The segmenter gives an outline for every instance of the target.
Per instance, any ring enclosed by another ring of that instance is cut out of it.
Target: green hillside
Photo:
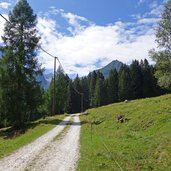
[[[114,104],[94,109],[88,110],[88,115],[81,116],[82,125],[81,138],[81,156],[78,168],[78,170],[85,171],[96,171],[100,170],[115,171],[119,170],[128,171],[148,171],[152,170],[157,171],[171,171],[171,94],[154,98],[150,98],[132,101],[119,103]],[[116,119],[116,115],[125,115],[126,121],[123,123],[118,123]]]

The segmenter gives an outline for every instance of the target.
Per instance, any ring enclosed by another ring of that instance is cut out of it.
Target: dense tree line
[[[165,7],[156,35],[159,46],[161,50],[157,52],[153,50],[150,53],[151,57],[156,61],[156,67],[150,66],[147,60],[140,61],[134,60],[130,66],[124,65],[117,71],[112,69],[106,79],[100,71],[93,71],[87,76],[81,78],[77,75],[74,80],[70,79],[68,75],[64,74],[61,68],[58,69],[47,91],[45,92],[41,89],[40,84],[36,79],[43,71],[38,63],[36,56],[40,37],[37,36],[36,24],[37,24],[36,16],[26,0],[19,0],[14,9],[10,12],[9,17],[10,22],[6,22],[2,39],[4,43],[0,50],[2,53],[2,58],[0,58],[0,127],[5,126],[12,126],[17,129],[23,127],[28,122],[46,115],[51,115],[65,113],[76,113],[82,111],[82,105],[84,110],[88,108],[96,107],[122,101],[126,99],[130,100],[135,99],[157,96],[166,92],[166,91],[159,87],[158,84],[163,87],[169,89],[171,88],[171,52],[170,45],[171,6],[171,0],[169,0]],[[55,90],[54,89],[54,79],[56,83]]]
[[[156,96],[164,93],[171,90],[171,26],[171,0],[169,0],[165,5],[161,20],[160,20],[156,34],[156,40],[160,49],[159,51],[151,50],[150,53],[151,58],[156,62],[155,67],[149,65],[148,61],[146,60],[138,62],[139,61],[134,60],[130,66],[123,65],[119,72],[115,70],[111,70],[109,74],[108,78],[105,79],[103,75],[99,72],[95,72],[90,73],[87,77],[79,78],[77,77],[74,81],[70,80],[68,88],[69,98],[69,102],[66,111],[70,113],[80,111],[80,95],[75,92],[73,87],[76,86],[76,88],[84,93],[84,109],[91,107],[95,107],[115,102],[122,101],[126,99],[135,99]],[[160,88],[159,86],[163,87],[164,89]]]
[[[84,110],[91,107],[98,107],[104,105],[110,104],[116,102],[124,101],[125,99],[129,100],[157,96],[162,94],[166,92],[157,85],[157,80],[154,76],[154,67],[148,63],[147,59],[139,61],[134,60],[130,66],[124,65],[121,68],[118,72],[115,70],[111,70],[108,77],[106,78],[98,71],[93,71],[87,76],[79,78],[78,76],[73,80],[63,73],[60,68],[58,70],[56,74],[56,90],[55,94],[56,98],[56,114],[61,113],[75,113],[81,111],[81,96],[80,92],[84,94],[83,102]],[[46,102],[46,113],[52,113],[53,103],[53,79],[51,84],[45,96]]]

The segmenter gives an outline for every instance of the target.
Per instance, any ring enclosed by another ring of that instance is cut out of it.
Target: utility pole
[[[54,84],[53,99],[52,110],[52,114],[55,115],[56,113],[56,62],[58,59],[58,62],[61,67],[63,71],[64,72],[65,72],[59,59],[48,52],[40,46],[38,46],[41,50],[51,57],[54,58],[54,77],[53,75],[54,79]],[[81,95],[81,112],[83,112],[84,108],[83,103],[84,103],[83,99],[84,101],[84,94],[79,92],[79,91],[74,88],[75,91],[80,95]],[[0,13],[0,17],[1,17],[12,26],[13,26],[11,22]],[[37,46],[37,44],[33,42],[31,43]],[[16,26],[12,27],[16,29],[18,29],[14,27]]]
[[[56,63],[57,57],[54,57],[54,84],[53,97],[53,113],[55,116],[56,110]]]

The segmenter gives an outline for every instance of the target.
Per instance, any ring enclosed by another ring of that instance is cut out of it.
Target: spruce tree
[[[126,99],[131,99],[131,93],[132,95],[131,86],[131,79],[130,70],[128,66],[124,65],[123,65],[120,70],[119,73],[119,77],[118,88],[119,100],[122,101]]]
[[[141,59],[141,64],[140,64],[142,72],[143,84],[143,95],[144,99],[146,97],[150,97],[155,96],[156,92],[156,81],[155,81],[156,79],[154,78],[154,74],[153,72],[154,70],[152,66],[150,66],[147,59],[146,58],[143,62]]]
[[[131,91],[132,89],[131,98],[133,99],[142,98],[143,96],[143,81],[141,68],[139,62],[136,60],[134,60],[131,65],[130,67],[131,81]]]
[[[90,100],[89,99],[90,103],[90,107],[94,107],[95,106],[94,103],[94,97],[96,82],[97,78],[97,74],[96,71],[92,71],[94,72],[90,73],[89,77],[90,77],[89,81],[90,79],[89,83],[90,81],[89,86],[89,94],[90,92],[89,96]]]
[[[54,79],[54,77],[51,81],[49,86],[47,90],[44,94],[44,102],[43,106],[45,114],[46,115],[50,116],[51,115],[53,114],[53,94],[54,90],[53,89],[54,85],[53,87],[54,83],[53,85]]]
[[[5,46],[3,50],[5,54],[1,60],[0,69],[0,77],[2,93],[1,98],[3,102],[3,111],[8,118],[14,126],[18,127],[22,127],[27,120],[36,112],[40,104],[41,98],[41,92],[39,84],[36,80],[36,76],[42,73],[41,67],[38,63],[36,56],[37,45],[39,41],[39,37],[37,35],[36,22],[37,24],[36,16],[26,0],[19,0],[19,1],[14,8],[9,14],[9,19],[10,23],[6,22],[4,30],[4,36],[2,37]]]
[[[69,77],[63,73],[62,69],[59,67],[56,74],[56,109],[55,113],[58,114],[62,114],[66,112],[67,106],[66,108],[67,104],[68,91],[68,87]]]
[[[111,70],[109,74],[109,76],[106,81],[107,82],[106,85],[107,83],[106,89],[107,87],[107,101],[110,105],[110,103],[114,103],[114,102],[118,101],[118,74],[116,70]]]
[[[83,79],[82,77],[80,83],[81,87],[81,91],[83,94],[83,108],[84,110],[89,108],[89,91],[88,78],[87,77],[83,77]]]
[[[106,90],[104,77],[102,73],[98,72],[97,73],[97,78],[95,87],[94,96],[94,106],[97,107],[107,104],[106,99],[107,99],[106,94]]]
[[[68,96],[67,99],[66,108],[66,112],[72,114],[70,113],[74,113],[73,110],[73,104],[74,106],[73,102],[74,96],[74,92],[72,84],[72,80],[70,80],[68,84],[67,91]]]
[[[73,92],[73,99],[72,97],[73,101],[72,99],[73,105],[72,107],[73,113],[77,113],[81,111],[81,94],[79,93],[82,93],[81,86],[81,84],[79,76],[77,75],[73,82],[72,86]]]

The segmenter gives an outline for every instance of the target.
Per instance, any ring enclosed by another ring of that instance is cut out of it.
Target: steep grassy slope
[[[78,168],[78,170],[85,171],[96,171],[100,170],[115,171],[119,170],[130,171],[148,171],[152,170],[157,171],[171,171],[171,95],[166,95],[160,97],[154,98],[150,98],[139,100],[131,101],[127,103],[118,103],[102,107],[95,109],[88,110],[88,114],[81,117],[82,124],[81,139],[81,156]],[[126,121],[123,123],[118,123],[116,120],[116,116],[121,114],[125,115]]]
[[[0,129],[0,158],[7,155],[21,147],[33,141],[53,128],[60,122],[62,121],[65,116],[66,115],[56,115],[58,116],[48,117],[45,119],[41,119],[37,121],[30,123],[26,129],[25,132],[20,133],[15,132],[11,132],[10,129]]]

